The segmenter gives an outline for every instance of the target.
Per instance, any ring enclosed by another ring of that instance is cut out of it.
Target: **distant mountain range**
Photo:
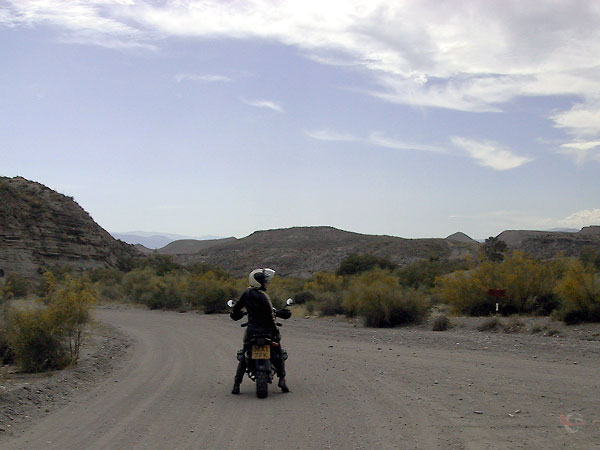
[[[147,253],[169,254],[180,264],[207,263],[219,266],[237,276],[245,274],[254,267],[271,267],[282,275],[306,277],[320,271],[334,271],[345,257],[353,253],[371,254],[386,258],[400,265],[434,257],[454,259],[477,255],[482,245],[460,231],[442,239],[411,239],[382,235],[368,235],[345,231],[328,226],[298,227],[257,231],[241,239],[210,236],[192,239],[180,235],[147,232],[113,233],[121,240],[116,239],[103,229],[71,198],[58,193],[38,183],[19,177],[12,178],[0,177],[0,279],[12,271],[36,279],[47,267],[68,265],[77,270],[98,267],[119,267],[133,258],[144,258]],[[577,231],[547,231],[507,230],[497,236],[506,242],[509,250],[518,249],[541,258],[550,258],[560,255],[577,257],[584,247],[600,247],[600,226],[590,226]],[[136,246],[124,242],[135,242]]]
[[[207,240],[220,239],[220,237],[207,235],[198,237],[195,237],[161,232],[133,231],[128,232],[109,232],[114,238],[130,244],[139,244],[149,249],[158,249],[164,247],[172,242],[180,240]]]

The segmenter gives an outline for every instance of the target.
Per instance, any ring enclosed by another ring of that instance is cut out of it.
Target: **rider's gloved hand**
[[[290,310],[286,309],[284,309],[276,311],[275,315],[283,319],[288,319],[292,316],[292,312]]]
[[[230,318],[235,321],[240,320],[243,316],[244,315],[241,310],[236,313],[237,312],[231,312],[230,314]]]

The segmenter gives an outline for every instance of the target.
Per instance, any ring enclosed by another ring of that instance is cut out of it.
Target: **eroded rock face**
[[[102,228],[71,198],[56,192],[39,183],[33,182],[20,177],[10,178],[0,177],[0,270],[7,274],[12,272],[19,273],[31,278],[37,278],[47,267],[68,265],[77,270],[98,267],[117,267],[124,258],[133,257],[138,254],[130,245],[116,240]]]

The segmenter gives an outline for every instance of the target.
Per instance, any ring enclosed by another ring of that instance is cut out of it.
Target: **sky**
[[[384,234],[408,238],[445,237],[459,230],[478,240],[511,229],[579,228],[600,223],[600,1],[511,1],[363,0],[293,1],[257,0],[0,0],[0,176],[22,176],[73,197],[107,231],[145,230],[195,236],[210,235],[243,237],[257,230],[299,226],[325,225],[367,234]]]

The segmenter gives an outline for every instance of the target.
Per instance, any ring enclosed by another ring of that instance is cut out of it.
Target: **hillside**
[[[120,259],[140,255],[132,246],[116,240],[102,228],[71,198],[56,192],[38,183],[19,177],[12,178],[0,177],[0,274],[15,272],[31,277],[38,277],[44,268],[59,265],[69,265],[76,269],[83,269],[95,267],[117,267]]]
[[[174,255],[181,254],[193,254],[214,246],[238,240],[232,236],[230,238],[217,239],[205,240],[185,239],[174,241],[159,249],[156,252],[160,254]]]
[[[528,253],[540,258],[551,258],[562,254],[565,256],[579,256],[582,249],[588,246],[600,246],[600,226],[592,226],[584,228],[578,232],[543,231],[523,230],[508,230],[499,234],[498,238],[506,243],[509,250],[517,249]]]
[[[480,244],[474,242],[465,242],[443,239],[404,239],[399,237],[367,235],[340,230],[332,227],[293,227],[293,228],[259,231],[253,233],[245,238],[219,243],[193,254],[178,254],[174,256],[179,263],[187,264],[198,262],[214,264],[227,269],[235,275],[243,275],[252,267],[271,267],[283,275],[300,276],[305,277],[319,271],[335,271],[342,259],[352,253],[368,253],[387,258],[401,265],[432,256],[459,258],[467,254],[475,255]]]

